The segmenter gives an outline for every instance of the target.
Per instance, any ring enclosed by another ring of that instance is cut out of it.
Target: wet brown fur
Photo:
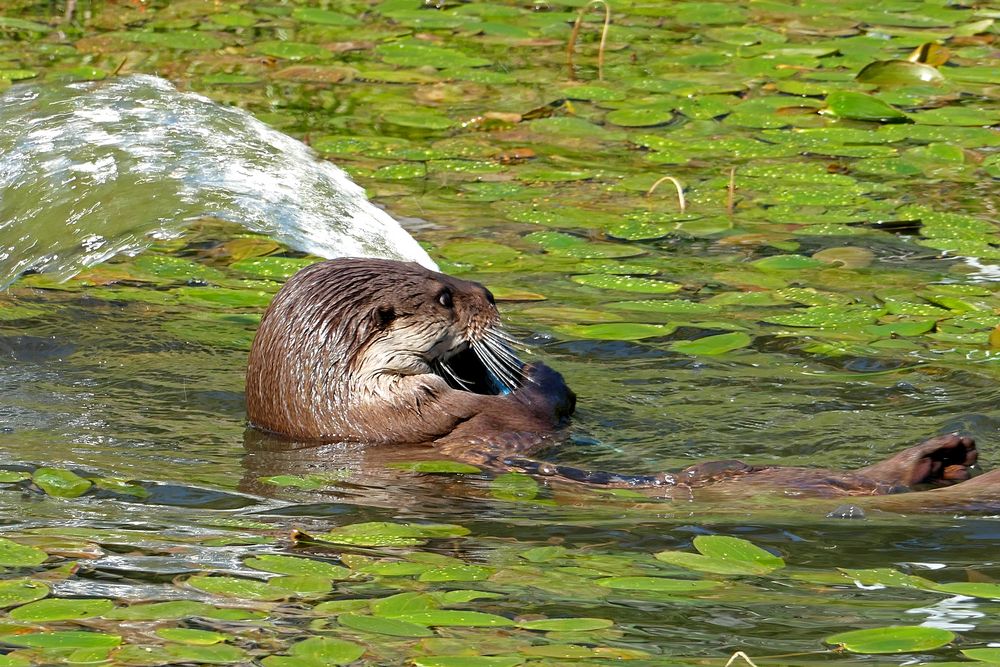
[[[430,338],[437,334],[467,339],[498,323],[499,316],[490,294],[482,285],[434,272],[420,266],[388,260],[344,258],[318,263],[300,271],[285,284],[266,311],[251,350],[248,367],[246,399],[249,422],[257,428],[303,440],[446,445],[463,437],[477,438],[485,434],[550,432],[572,411],[575,398],[557,373],[539,365],[525,368],[536,379],[508,396],[484,395],[454,389],[426,366],[438,350],[404,350],[410,330]],[[450,309],[438,303],[438,295],[447,288],[454,304]]]

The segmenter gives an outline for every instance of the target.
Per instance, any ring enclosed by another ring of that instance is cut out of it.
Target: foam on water
[[[104,82],[15,87],[0,97],[0,287],[28,269],[50,272],[64,278],[121,252],[137,253],[157,239],[178,236],[191,221],[207,215],[237,222],[252,231],[266,234],[292,247],[324,257],[367,256],[409,260],[436,269],[430,257],[392,217],[369,202],[363,191],[339,168],[318,158],[306,145],[269,127],[242,110],[221,106],[198,94],[178,92],[167,80],[140,74]]]

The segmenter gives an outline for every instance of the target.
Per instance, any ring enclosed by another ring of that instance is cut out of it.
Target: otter
[[[935,437],[877,464],[852,471],[749,465],[739,461],[700,462],[679,472],[645,476],[589,471],[527,458],[555,438],[574,410],[576,398],[559,373],[542,363],[525,364],[517,357],[502,326],[493,295],[483,285],[445,275],[415,264],[384,259],[344,258],[320,262],[302,269],[286,282],[264,313],[250,352],[246,380],[247,415],[251,427],[299,441],[359,443],[376,446],[422,445],[433,447],[435,453],[472,463],[583,483],[638,488],[728,488],[733,486],[787,488],[804,495],[884,495],[924,485],[947,486],[969,479],[978,455],[973,439],[955,434]],[[967,482],[970,493],[1000,485],[1000,470]]]
[[[246,398],[248,421],[256,428],[301,440],[356,442],[374,444],[433,444],[450,452],[459,443],[486,443],[500,439],[523,442],[514,449],[525,451],[558,428],[575,408],[575,396],[558,373],[543,364],[523,364],[515,355],[503,330],[493,296],[484,286],[435,272],[418,265],[393,260],[344,258],[317,263],[299,271],[279,291],[264,314],[251,349],[247,371]]]

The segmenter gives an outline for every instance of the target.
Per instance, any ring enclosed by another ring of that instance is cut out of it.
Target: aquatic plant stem
[[[744,660],[746,663],[752,667],[758,667],[751,659],[747,654],[742,651],[737,651],[730,657],[725,666],[726,667],[731,667],[731,666],[735,660],[740,659]]]
[[[729,171],[729,177],[727,191],[727,204],[726,209],[729,216],[734,215],[735,201],[735,174],[736,168],[732,166]]]
[[[686,200],[683,190],[683,186],[677,178],[668,175],[660,178],[655,182],[653,184],[646,193],[647,197],[651,196],[659,185],[663,182],[669,180],[675,187],[677,195],[678,206],[681,213],[686,212]]]
[[[573,58],[577,39],[581,28],[584,15],[590,7],[600,5],[604,7],[605,17],[598,52],[598,80],[604,81],[603,71],[606,42],[611,19],[611,8],[605,0],[591,0],[579,11],[567,44],[567,60],[569,81],[575,80]]]

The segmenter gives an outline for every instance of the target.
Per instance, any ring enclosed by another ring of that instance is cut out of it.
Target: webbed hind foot
[[[978,454],[974,439],[970,437],[956,434],[949,434],[930,439],[918,445],[909,448],[883,461],[854,472],[877,482],[893,486],[911,487],[926,484],[940,486],[948,485],[967,480],[972,476],[970,468],[977,462]]]

